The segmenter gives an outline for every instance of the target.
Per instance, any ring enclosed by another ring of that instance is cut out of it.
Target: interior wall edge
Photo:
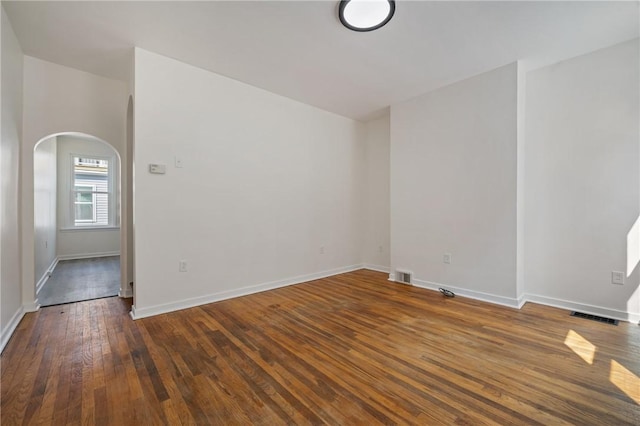
[[[14,314],[9,322],[1,333],[0,342],[0,353],[3,351],[16,329],[26,312],[21,305]]]

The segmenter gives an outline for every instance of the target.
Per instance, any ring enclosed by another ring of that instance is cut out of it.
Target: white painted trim
[[[22,308],[25,313],[38,311],[40,309],[40,305],[38,299],[36,298],[33,302],[29,303],[23,304]]]
[[[58,256],[59,261],[66,260],[72,260],[92,258],[119,256],[121,251],[113,251],[111,252],[104,252],[94,253],[82,254],[62,255]]]
[[[583,312],[612,318],[633,323],[640,323],[640,313],[631,313],[557,299],[536,295],[526,294],[516,298],[510,298],[417,279],[412,281],[415,287],[436,291],[441,287],[448,289],[460,296],[517,309],[521,309],[527,302],[531,302],[563,309]],[[154,306],[137,310],[134,304],[131,311],[130,315],[134,320],[224,300],[279,288],[362,269],[376,270],[370,265],[355,265],[307,275],[300,276],[289,279],[261,284],[212,294],[196,298],[186,299],[168,304]],[[395,281],[395,273],[389,273],[388,281]],[[378,272],[388,272],[382,270]]]
[[[441,287],[452,291],[458,295],[482,301],[518,309],[520,309],[528,302],[564,309],[571,311],[577,311],[611,318],[634,323],[640,323],[640,313],[627,312],[608,308],[574,302],[537,295],[529,294],[524,294],[517,298],[511,298],[480,292],[470,290],[432,282],[414,279],[413,286],[437,291]],[[394,281],[394,274],[390,274],[389,280]]]
[[[640,322],[640,313],[634,313],[596,306],[547,297],[533,294],[526,294],[525,297],[526,301],[554,307],[564,309],[571,311],[577,311],[600,316],[636,323]]]
[[[50,272],[48,269],[38,281],[36,285],[36,295],[39,294],[39,293],[50,276]]]
[[[69,180],[65,180],[67,185],[67,189],[73,191],[75,183],[75,172],[74,157],[80,157],[104,160],[108,162],[107,182],[108,192],[108,214],[109,224],[100,226],[88,226],[89,229],[96,230],[104,229],[114,230],[119,227],[113,223],[116,223],[117,209],[116,204],[121,197],[118,195],[114,196],[116,193],[116,180],[120,179],[120,157],[115,148],[111,147],[116,155],[103,155],[84,154],[69,152],[70,160],[70,173]],[[83,226],[74,226],[74,197],[70,197],[67,212],[67,216],[63,218],[67,225],[59,230],[63,232],[80,230]],[[116,167],[116,156],[118,160]]]
[[[492,294],[465,289],[439,283],[421,280],[417,279],[413,279],[413,285],[417,287],[423,288],[436,291],[441,287],[452,291],[457,295],[504,306],[512,308],[519,309],[524,305],[525,301],[521,299],[511,298]]]
[[[392,281],[395,282],[395,273],[391,272],[389,274],[388,281]]]
[[[363,265],[359,264],[306,275],[299,276],[287,279],[276,281],[230,290],[220,292],[198,297],[186,299],[166,304],[159,305],[136,309],[135,304],[132,308],[130,315],[134,320],[206,304],[233,298],[275,289],[331,276],[363,269]]]
[[[63,228],[59,228],[58,231],[62,233],[82,232],[91,231],[115,231],[120,230],[120,226],[81,226],[83,227]]]
[[[361,267],[364,269],[372,270],[373,271],[385,273],[389,273],[390,271],[390,267],[378,265],[369,264],[365,264]]]
[[[23,304],[14,314],[9,322],[1,332],[0,341],[0,353],[3,351],[6,345],[15,331],[20,322],[23,318],[26,313],[30,312],[34,312],[39,310],[40,306],[37,299],[31,303],[27,304]]]
[[[59,261],[59,257],[56,257],[48,268],[40,279],[36,285],[36,296],[41,291],[45,283],[46,283],[53,272]]]
[[[133,297],[133,291],[130,285],[127,285],[127,287],[125,290],[121,289],[119,291],[118,296],[121,298],[129,298]]]
[[[9,322],[1,333],[0,344],[0,353],[3,351],[6,345],[15,331],[18,325],[24,316],[25,312],[22,305],[14,314]]]

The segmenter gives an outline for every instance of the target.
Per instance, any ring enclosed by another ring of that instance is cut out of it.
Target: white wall
[[[73,229],[70,214],[70,189],[72,172],[71,167],[71,157],[75,154],[80,154],[88,156],[108,157],[113,161],[114,181],[114,188],[118,188],[118,175],[119,165],[116,153],[109,145],[89,138],[65,135],[66,136],[58,136],[57,174],[57,197],[58,237],[57,254],[60,259],[67,259],[113,255],[118,255],[120,251],[120,234],[118,212],[117,207],[113,227],[97,229]],[[114,203],[117,203],[117,194],[114,193]]]
[[[98,76],[31,57],[24,56],[24,131],[21,151],[22,205],[22,264],[23,300],[35,300],[34,251],[34,228],[33,201],[34,181],[33,160],[34,146],[45,137],[65,132],[78,132],[94,136],[111,144],[119,153],[122,161],[126,162],[125,135],[126,110],[128,97],[126,83]]]
[[[437,90],[391,107],[391,259],[392,273],[398,268],[411,271],[417,284],[432,287],[441,285],[472,296],[510,305],[517,305],[516,284],[516,177],[517,135],[517,64],[514,63]],[[452,253],[452,264],[443,264],[443,253]]]
[[[144,50],[136,49],[135,80],[135,177],[134,202],[136,275],[134,316],[139,317],[349,269],[361,263],[362,180],[364,173],[364,125]],[[150,162],[167,165],[166,175],[156,175],[146,171]],[[178,272],[179,259],[188,260],[188,272]],[[183,168],[174,168],[174,156],[183,159]]]
[[[390,129],[390,118],[388,113],[384,116],[366,123],[365,167],[364,206],[363,219],[364,223],[362,252],[364,264],[369,268],[389,273],[390,261]]]
[[[56,260],[57,226],[56,201],[57,191],[57,137],[52,137],[41,142],[36,148],[34,155],[34,216],[35,238],[35,276],[40,287],[48,277],[48,273]]]
[[[640,319],[639,280],[638,266],[627,278],[627,237],[640,212],[639,72],[638,39],[575,58],[527,74],[526,165],[526,270],[525,281],[527,293],[538,296],[535,300],[566,306],[568,301],[595,313],[604,310],[604,314]],[[625,271],[625,286],[611,285],[611,271]]]
[[[22,53],[10,23],[7,18],[4,9],[0,7],[1,13],[1,115],[0,171],[1,175],[0,187],[1,229],[0,252],[0,351],[4,346],[23,315],[21,288],[19,225],[19,154],[22,129],[22,97],[23,83],[22,74],[23,66]]]
[[[25,123],[24,130],[26,142],[33,144],[48,135],[64,132],[77,132],[91,135],[106,141],[122,154],[125,146],[125,122],[128,97],[125,82],[106,78],[31,57],[24,56],[24,67],[25,90],[24,94],[25,110]]]

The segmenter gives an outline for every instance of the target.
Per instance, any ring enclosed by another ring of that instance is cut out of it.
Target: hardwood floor
[[[388,282],[384,274],[364,270],[137,321],[128,318],[129,303],[117,297],[46,308],[25,317],[1,357],[1,425],[28,424],[111,424],[116,425],[179,424],[398,424],[639,425],[640,421],[640,326],[627,323],[614,326],[568,316],[568,311],[531,304],[518,311],[459,297],[447,300],[438,293]]]

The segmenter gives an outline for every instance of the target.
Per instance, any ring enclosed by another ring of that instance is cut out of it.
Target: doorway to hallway
[[[41,306],[48,306],[75,302],[107,297],[117,296],[120,288],[120,256],[115,256],[68,260],[59,261],[47,282],[38,295]]]

